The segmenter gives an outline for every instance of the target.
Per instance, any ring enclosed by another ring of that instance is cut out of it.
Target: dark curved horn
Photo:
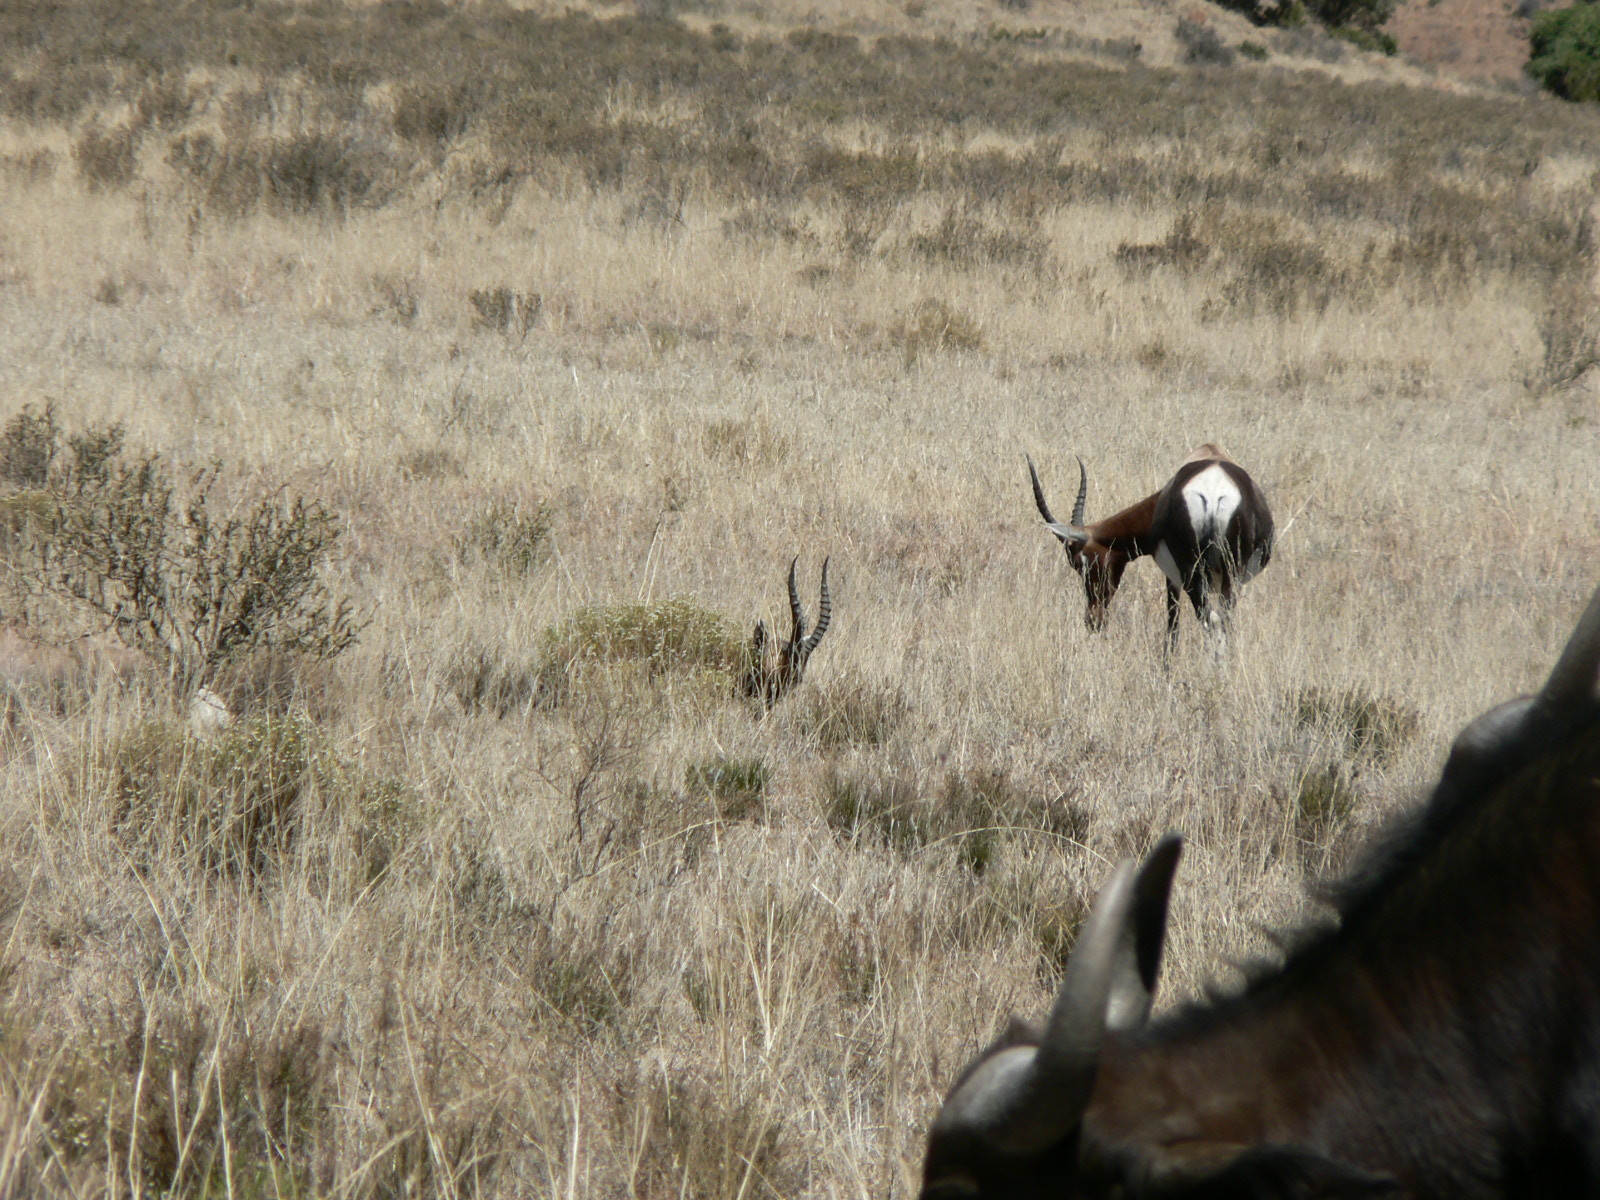
[[[1039,511],[1044,520],[1052,525],[1056,523],[1045,498],[1035,465],[1030,456],[1025,456],[1027,460],[1034,498]]]
[[[1027,1103],[1005,1136],[1006,1148],[1021,1152],[1037,1151],[1065,1136],[1081,1119],[1090,1098],[1106,1031],[1135,1029],[1147,1019],[1154,996],[1164,938],[1168,896],[1181,849],[1181,838],[1170,834],[1162,839],[1136,870],[1132,860],[1123,861],[1099,895],[1072,951],[1026,1086]]]
[[[788,587],[793,623],[793,630],[790,641],[798,642],[803,638],[805,631],[805,616],[798,592],[796,578],[798,555],[791,562],[788,577]]]
[[[825,557],[822,569],[818,620],[815,628],[803,641],[804,652],[808,655],[817,647],[829,627],[831,616],[831,600],[828,583],[829,558]]]
[[[1084,523],[1084,513],[1087,490],[1087,479],[1086,468],[1080,456],[1076,456],[1080,470],[1080,486],[1077,498],[1072,512],[1071,523],[1074,527],[1082,527]]]
[[[1089,540],[1089,534],[1076,524],[1066,525],[1055,520],[1044,497],[1042,487],[1034,464],[1030,455],[1027,459],[1035,502],[1041,515],[1050,529],[1063,543],[1081,545]],[[1082,508],[1082,494],[1080,490],[1078,509]]]
[[[1542,715],[1548,714],[1546,719],[1569,720],[1600,698],[1600,589],[1596,589],[1545,684],[1534,701]]]

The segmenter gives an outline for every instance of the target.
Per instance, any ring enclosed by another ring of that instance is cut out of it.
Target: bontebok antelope
[[[1195,1003],[1149,1021],[1180,841],[1169,835],[1137,867],[1125,861],[1105,884],[1073,950],[1051,1012],[1042,1030],[1018,1024],[961,1075],[931,1126],[922,1200],[997,1200],[1002,1197],[1212,1198],[1402,1196],[1421,1200],[1600,1196],[1600,595],[1597,591],[1541,692],[1491,709],[1458,735],[1430,801],[1373,852],[1339,898],[1337,922],[1309,935],[1234,996]]]
[[[1235,597],[1235,587],[1255,577],[1271,559],[1274,526],[1268,504],[1249,474],[1210,442],[1197,449],[1157,493],[1101,521],[1084,523],[1088,473],[1079,457],[1080,485],[1070,523],[1057,522],[1049,509],[1033,460],[1027,459],[1036,506],[1052,532],[1060,539],[1074,569],[1082,576],[1087,596],[1086,622],[1092,631],[1104,628],[1110,603],[1131,560],[1152,555],[1167,578],[1167,652],[1176,647],[1181,592],[1187,595],[1202,626],[1221,642]]]
[[[808,635],[806,628],[807,619],[799,597],[796,579],[798,555],[791,563],[788,575],[788,590],[793,624],[790,638],[775,648],[769,645],[770,637],[765,621],[758,621],[754,631],[750,653],[750,664],[745,680],[745,692],[769,708],[801,681],[809,658],[820,643],[829,626],[831,618],[831,601],[828,584],[829,560],[825,558],[822,569],[820,597],[817,624]]]

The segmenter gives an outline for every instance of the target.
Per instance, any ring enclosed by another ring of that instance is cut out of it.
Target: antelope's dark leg
[[[1166,585],[1166,604],[1167,626],[1164,660],[1169,660],[1177,645],[1180,609],[1179,590],[1169,579]]]

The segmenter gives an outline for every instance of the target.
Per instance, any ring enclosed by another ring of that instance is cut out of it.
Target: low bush
[[[1299,728],[1313,730],[1332,737],[1350,759],[1369,762],[1376,766],[1387,765],[1420,728],[1420,715],[1414,706],[1404,701],[1354,688],[1333,690],[1312,686],[1301,690],[1295,700],[1295,722]]]
[[[747,647],[744,639],[736,634],[721,615],[681,596],[655,602],[589,606],[575,611],[565,621],[545,631],[542,642],[546,659],[566,670],[586,662],[631,662],[645,665],[651,674],[700,669],[725,673],[731,678],[738,678],[746,665]]]
[[[1565,99],[1577,101],[1600,100],[1600,3],[1584,0],[1568,7],[1548,10],[1535,16],[1529,32],[1531,54],[1524,70],[1544,88]]]
[[[229,662],[265,649],[329,659],[354,645],[360,628],[351,601],[334,595],[322,577],[324,564],[342,536],[338,519],[318,502],[299,497],[267,496],[238,516],[218,517],[220,467],[194,473],[181,489],[158,455],[126,456],[121,426],[99,426],[68,436],[68,451],[45,485],[45,515],[20,531],[12,584],[30,598],[50,597],[107,624],[125,644],[156,657],[184,691],[209,681]]]
[[[553,512],[548,504],[541,502],[530,504],[493,502],[467,520],[465,527],[455,540],[457,555],[467,565],[483,564],[517,577],[526,576],[549,558]]]

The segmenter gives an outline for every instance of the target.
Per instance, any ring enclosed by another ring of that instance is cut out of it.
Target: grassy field
[[[0,1196],[904,1196],[914,1189],[924,1125],[957,1069],[1015,1010],[1039,1013],[1097,882],[1168,828],[1189,836],[1175,898],[1165,1000],[1193,995],[1310,913],[1305,888],[1427,785],[1468,717],[1539,682],[1600,573],[1595,199],[1600,123],[1593,110],[1448,85],[1307,30],[1257,31],[1217,11],[1036,4],[975,11],[917,2],[880,11],[706,3],[667,14],[435,5],[13,5],[0,12],[0,424],[52,411],[64,438],[121,424],[127,457],[158,455],[182,499],[209,466],[212,512],[236,515],[306,497],[338,521],[319,579],[356,606],[358,644],[325,662],[256,653],[204,675],[238,720],[200,739],[167,657],[128,650],[26,552],[38,482],[2,454],[6,711],[0,805]],[[1278,515],[1278,557],[1244,593],[1226,662],[1214,665],[1188,613],[1173,668],[1162,671],[1158,569],[1136,563],[1101,636],[1084,630],[1082,589],[1030,503],[1025,452],[1064,511],[1083,455],[1091,519],[1144,496],[1207,439],[1250,468]],[[796,553],[807,604],[831,555],[835,622],[800,689],[765,717],[736,694],[750,626],[784,613],[783,574]]]

